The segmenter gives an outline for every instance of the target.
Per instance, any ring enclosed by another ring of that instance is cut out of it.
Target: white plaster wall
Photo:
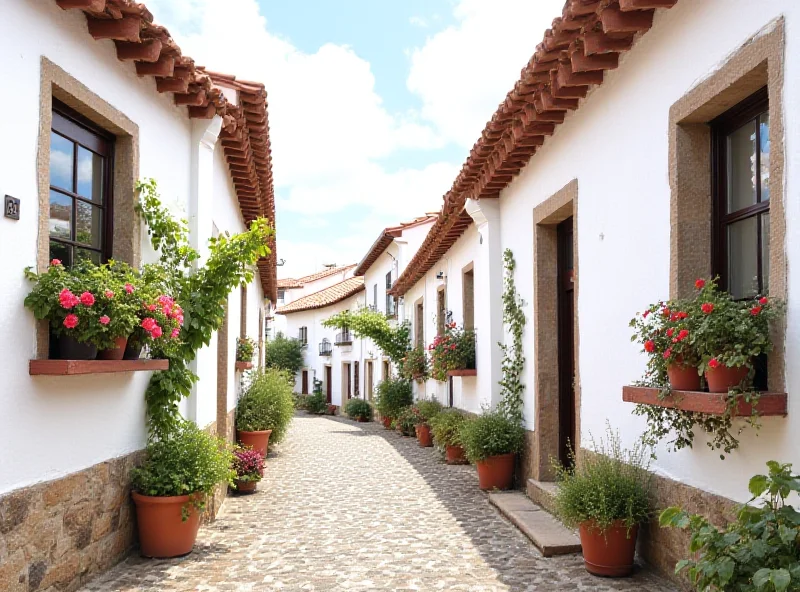
[[[546,143],[511,186],[501,196],[503,246],[512,249],[518,262],[516,281],[521,296],[526,300],[525,356],[526,421],[533,426],[533,328],[532,324],[533,280],[533,208],[576,177],[578,181],[579,325],[580,336],[581,436],[602,435],[608,418],[630,445],[645,428],[644,420],[630,414],[634,406],[621,401],[621,388],[642,376],[646,360],[630,342],[629,318],[652,302],[669,296],[670,192],[668,178],[668,112],[671,105],[724,61],[727,55],[782,13],[786,18],[785,115],[787,249],[789,272],[788,290],[787,383],[790,400],[788,418],[765,418],[757,439],[751,429],[741,436],[742,448],[723,462],[705,446],[704,438],[699,436],[694,449],[671,454],[659,449],[656,470],[663,475],[741,501],[748,499],[747,484],[749,477],[764,470],[766,460],[800,463],[796,435],[800,430],[800,416],[796,408],[800,379],[798,351],[800,328],[798,324],[800,279],[792,272],[800,256],[800,202],[793,198],[800,159],[797,140],[800,124],[796,107],[800,102],[800,6],[794,0],[706,0],[678,3],[674,9],[656,14],[655,26],[626,57],[618,70],[606,74],[606,80]]]

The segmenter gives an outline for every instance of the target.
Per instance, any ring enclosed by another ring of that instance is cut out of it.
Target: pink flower
[[[171,333],[171,338],[174,339],[178,337],[180,333],[180,329],[176,327],[176,328],[173,329]]]
[[[153,338],[157,338],[156,339],[161,337],[163,333],[162,329],[160,326],[156,325],[150,332]]]
[[[110,322],[110,317],[106,316],[108,315],[104,315],[99,318],[99,322],[104,325],[108,325]]]
[[[85,292],[81,294],[80,299],[81,304],[88,307],[92,306],[95,302],[94,296],[89,292]]]
[[[79,322],[79,317],[74,314],[69,314],[64,318],[63,324],[66,328],[71,329],[75,328]]]
[[[715,358],[712,358],[708,363],[709,368],[714,369],[718,368],[720,366],[720,362]]]
[[[157,322],[153,318],[149,317],[141,320],[141,325],[146,331],[151,332],[157,326]]]
[[[81,301],[68,289],[64,288],[59,294],[59,301],[61,306],[66,309],[70,309],[77,305]]]
[[[662,355],[664,359],[668,359],[671,356],[672,352],[671,348],[668,348]]]
[[[114,292],[110,290],[106,290],[104,293],[105,297],[109,299],[112,299],[114,296]]]
[[[62,264],[61,260],[55,258],[51,260],[50,265],[53,266],[61,266]]]
[[[129,294],[133,293],[134,289],[134,288],[130,283],[126,283],[125,286],[125,291]]]

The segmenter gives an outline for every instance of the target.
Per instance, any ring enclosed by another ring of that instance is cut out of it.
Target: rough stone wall
[[[135,512],[130,495],[130,470],[144,459],[142,451],[101,463],[63,478],[17,490],[0,497],[0,590],[7,592],[31,592],[50,589],[69,592],[77,589],[97,574],[106,570],[123,558],[135,544]]]

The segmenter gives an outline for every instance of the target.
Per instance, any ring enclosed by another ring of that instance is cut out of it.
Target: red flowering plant
[[[473,330],[459,329],[454,321],[445,326],[444,333],[437,335],[428,347],[430,353],[432,369],[431,376],[438,381],[445,381],[449,370],[475,369],[475,334]]]
[[[71,337],[79,342],[93,345],[100,349],[113,348],[115,338],[129,337],[136,323],[135,306],[131,298],[126,298],[122,289],[122,279],[133,272],[126,264],[114,261],[99,266],[88,260],[78,262],[69,270],[59,260],[53,259],[45,273],[36,274],[29,267],[25,271],[26,277],[36,284],[25,299],[25,306],[31,309],[37,319],[48,321],[54,335]]]
[[[400,372],[401,376],[408,380],[424,380],[428,378],[429,372],[429,363],[427,355],[425,351],[422,347],[417,347],[407,351],[405,356],[401,360],[401,365]]]
[[[235,446],[233,454],[234,454],[232,467],[236,474],[235,480],[248,483],[262,481],[265,467],[264,457],[258,452],[248,447]]]

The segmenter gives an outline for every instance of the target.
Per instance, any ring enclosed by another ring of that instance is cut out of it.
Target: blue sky
[[[552,19],[560,13],[562,0],[191,0],[152,0],[148,2],[157,22],[167,25],[186,53],[208,68],[263,82],[267,86],[277,203],[278,257],[286,260],[279,277],[299,276],[317,271],[324,262],[344,264],[358,261],[383,228],[440,208],[441,201],[484,125],[517,78]]]

